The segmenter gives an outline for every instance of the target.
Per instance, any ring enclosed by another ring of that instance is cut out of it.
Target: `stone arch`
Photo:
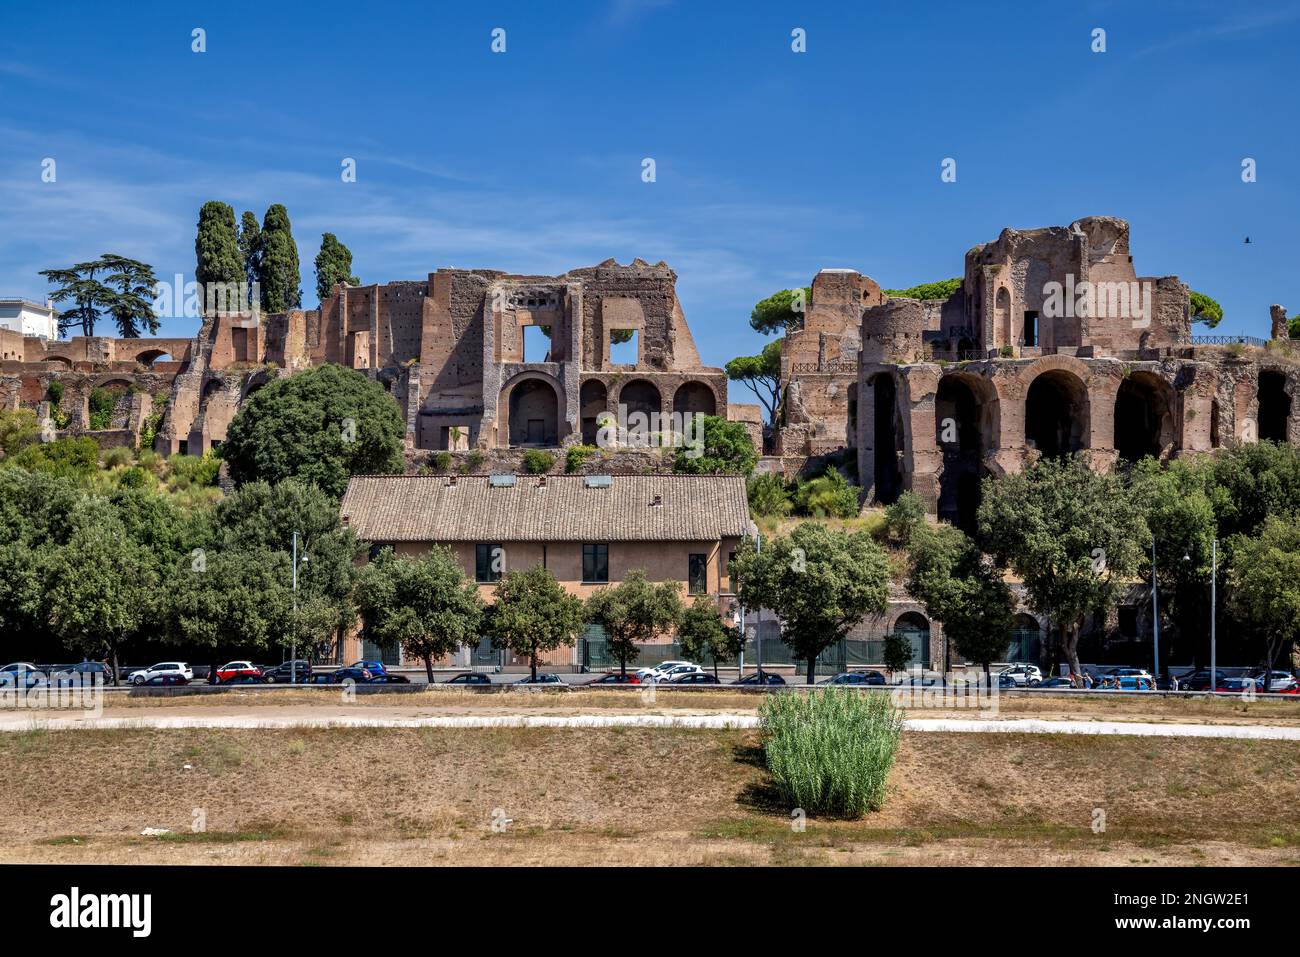
[[[1063,362],[1043,367],[1029,380],[1025,396],[1024,426],[1026,447],[1036,448],[1045,458],[1066,456],[1090,447],[1091,410],[1086,382],[1086,366],[1081,373]]]
[[[120,395],[130,391],[134,384],[130,380],[119,375],[110,374],[102,377],[92,385],[94,389],[104,389],[117,395]]]
[[[705,415],[712,416],[716,414],[717,400],[712,388],[705,383],[697,381],[688,381],[677,389],[673,399],[673,413],[683,416],[698,413]]]
[[[73,359],[65,355],[59,354],[50,354],[43,357],[43,361],[50,362],[55,362],[59,364],[65,369],[71,370],[74,364]]]
[[[133,356],[134,362],[147,368],[152,367],[160,360],[171,361],[173,358],[170,352],[163,348],[152,347],[141,351]]]
[[[892,372],[880,372],[869,378],[866,384],[872,391],[874,418],[872,423],[874,459],[873,463],[875,498],[881,504],[888,505],[896,501],[902,490],[902,471],[900,457],[904,450],[904,429],[899,404],[897,382]]]
[[[630,418],[635,412],[641,412],[648,417],[662,413],[662,398],[659,389],[650,381],[638,378],[630,380],[623,384],[619,390],[617,398],[618,405],[626,407],[626,415]],[[651,419],[650,431],[656,431],[653,421]]]
[[[1172,384],[1154,372],[1146,371],[1134,371],[1123,379],[1116,394],[1114,410],[1114,447],[1121,459],[1135,463],[1148,455],[1159,459],[1166,456],[1174,444],[1174,419],[1175,397]]]
[[[1276,369],[1261,369],[1258,375],[1256,391],[1257,407],[1257,439],[1284,442],[1288,441],[1288,429],[1292,408],[1292,398],[1286,373]]]
[[[970,372],[959,371],[946,373],[939,380],[934,402],[936,446],[941,450],[937,511],[938,516],[973,533],[980,495],[980,479],[985,475],[984,456],[996,448],[999,434],[999,404],[996,389],[988,379]]]
[[[564,426],[565,393],[561,385],[550,375],[537,371],[527,371],[509,380],[503,388],[498,401],[497,443],[499,447],[534,446],[556,446],[568,433]]]
[[[606,385],[600,379],[590,379],[582,384],[580,391],[580,419],[583,444],[596,446],[599,429],[599,418],[601,414],[608,411],[608,391]]]

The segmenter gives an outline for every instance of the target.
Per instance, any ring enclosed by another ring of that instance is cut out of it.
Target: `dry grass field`
[[[1147,864],[1300,864],[1300,749],[1292,742],[1002,734],[905,734],[884,810],[858,821],[812,819],[800,833],[772,793],[754,731],[611,729],[377,729],[29,731],[0,734],[0,862],[323,864]],[[196,808],[206,815],[206,831],[191,830]],[[1095,808],[1105,811],[1105,831],[1094,833]],[[142,837],[144,828],[167,828],[167,835]],[[494,831],[494,812],[511,823]]]

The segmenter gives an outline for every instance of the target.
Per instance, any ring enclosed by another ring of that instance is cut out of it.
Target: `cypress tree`
[[[242,214],[239,237],[239,247],[243,257],[245,277],[251,291],[258,281],[262,246],[260,225],[256,216],[252,211],[246,211]]]
[[[349,249],[337,239],[334,233],[322,233],[322,240],[320,250],[315,260],[317,299],[323,303],[329,296],[335,284],[344,283],[351,285],[360,285],[359,279],[352,274],[352,255]]]
[[[286,208],[279,203],[268,208],[262,223],[261,236],[261,251],[258,274],[263,300],[263,309],[269,313],[278,313],[301,306],[301,279],[299,258]]]
[[[196,263],[195,278],[205,290],[210,284],[221,283],[238,284],[244,280],[243,258],[239,249],[234,211],[230,205],[217,201],[209,201],[201,207],[196,236]]]

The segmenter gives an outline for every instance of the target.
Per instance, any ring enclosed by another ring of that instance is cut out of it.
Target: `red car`
[[[218,683],[225,683],[235,681],[259,681],[263,678],[261,669],[248,661],[232,661],[218,668],[216,674]]]
[[[630,672],[624,675],[617,672],[613,672],[596,678],[588,682],[587,685],[638,685],[642,682],[636,674]]]

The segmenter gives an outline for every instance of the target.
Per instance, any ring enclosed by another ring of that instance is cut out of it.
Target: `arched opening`
[[[1014,617],[1011,642],[1008,647],[1005,657],[1008,662],[1037,663],[1041,657],[1042,631],[1036,619],[1026,613],[1019,613]]]
[[[1258,414],[1258,439],[1287,442],[1288,422],[1291,411],[1291,399],[1286,390],[1286,377],[1284,373],[1273,370],[1264,370],[1259,373],[1257,388]]]
[[[892,376],[886,372],[875,376],[871,383],[874,395],[874,431],[875,493],[878,503],[888,505],[896,501],[902,489],[902,479],[900,465],[900,455],[903,449],[903,429],[898,409],[896,385]]]
[[[929,641],[930,629],[928,620],[918,612],[910,611],[904,613],[895,621],[893,633],[906,639],[911,643],[912,652],[908,666],[919,665],[924,668],[929,667],[930,655]]]
[[[538,379],[526,379],[514,386],[510,394],[508,407],[509,429],[509,446],[514,447],[522,446],[531,447],[554,446],[558,444],[559,411],[558,398],[554,389],[548,382]]]
[[[711,416],[716,414],[716,402],[712,389],[703,383],[697,382],[687,382],[677,389],[673,401],[673,413],[682,416],[692,415],[697,413]]]
[[[651,383],[641,378],[625,384],[619,394],[619,403],[623,408],[631,429],[637,425],[632,419],[633,414],[640,413],[646,416],[646,423],[644,427],[651,431],[657,431],[657,417],[662,409],[662,402],[659,390]]]
[[[1080,379],[1068,370],[1056,369],[1039,374],[1032,382],[1026,400],[1025,425],[1026,442],[1047,458],[1068,456],[1086,447],[1089,425],[1089,408],[1086,388]]]
[[[58,363],[63,369],[72,369],[73,365],[72,359],[68,357],[60,355],[50,355],[45,357],[44,361]]]
[[[1006,287],[999,287],[995,298],[994,331],[998,346],[1007,346],[1015,344],[1011,322],[1011,306],[1009,292]]]
[[[1121,459],[1135,463],[1148,455],[1159,459],[1172,443],[1172,386],[1151,372],[1135,372],[1126,377],[1121,384],[1116,397],[1114,417],[1114,445]]]
[[[596,380],[587,380],[580,388],[580,414],[583,444],[596,446],[599,429],[598,419],[601,414],[607,411],[607,389],[603,382]]]
[[[172,361],[171,355],[163,349],[151,349],[142,352],[136,355],[134,361],[138,364],[147,368],[153,367],[158,361]]]
[[[938,516],[972,534],[975,530],[980,496],[980,480],[983,475],[983,453],[992,440],[995,399],[991,385],[984,380],[965,373],[952,373],[941,377],[935,399],[935,432],[937,445],[942,453],[937,510]]]
[[[223,391],[225,387],[225,382],[221,379],[211,379],[205,384],[201,399],[205,402],[213,396]]]

